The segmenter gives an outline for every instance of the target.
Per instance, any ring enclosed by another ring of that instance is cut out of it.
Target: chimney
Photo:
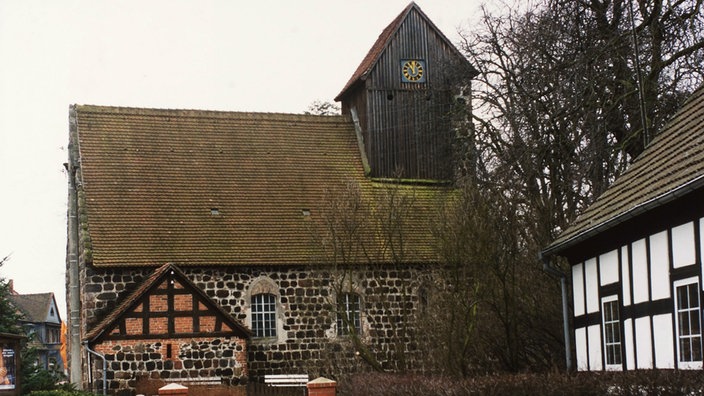
[[[18,295],[18,294],[14,289],[14,280],[10,279],[8,282],[8,286],[9,294],[12,295]]]

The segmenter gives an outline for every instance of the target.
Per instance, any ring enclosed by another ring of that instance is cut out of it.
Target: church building
[[[67,252],[69,368],[71,381],[96,392],[103,384],[109,392],[139,392],[169,382],[235,385],[261,381],[266,374],[308,374],[311,378],[376,369],[395,371],[421,367],[424,354],[415,340],[415,325],[427,302],[423,287],[441,268],[431,225],[438,207],[452,192],[456,171],[471,142],[470,105],[464,96],[476,71],[415,3],[411,3],[386,27],[336,99],[341,102],[342,115],[334,116],[72,105],[70,111],[68,237]]]

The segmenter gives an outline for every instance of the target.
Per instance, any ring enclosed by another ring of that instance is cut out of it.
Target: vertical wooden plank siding
[[[442,66],[451,63],[457,56],[432,27],[417,12],[411,12],[391,40],[366,80],[366,95],[369,99],[360,117],[366,126],[364,135],[367,153],[374,177],[397,177],[421,179],[450,180],[453,176],[451,166],[453,135],[450,113],[453,97],[450,91],[450,80],[446,75],[450,73]],[[426,83],[405,83],[401,82],[400,62],[404,59],[425,59]]]

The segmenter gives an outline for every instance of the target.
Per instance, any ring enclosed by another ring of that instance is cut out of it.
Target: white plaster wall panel
[[[614,250],[607,253],[603,254],[599,256],[599,269],[600,279],[601,285],[605,285],[613,283],[618,282],[619,278],[618,254],[618,250]]]
[[[629,264],[628,250],[625,246],[620,249],[621,259],[622,283],[622,289],[623,305],[628,306],[631,304],[630,287],[631,282]]]
[[[574,313],[575,316],[580,316],[585,314],[584,298],[583,267],[582,263],[572,266],[572,279],[573,291]]]
[[[695,264],[696,262],[695,255],[696,257],[694,226],[694,222],[691,222],[672,228],[673,267],[678,268]]]
[[[633,304],[644,302],[649,300],[648,281],[648,274],[646,248],[645,238],[632,243],[631,248],[632,253],[633,287]]]
[[[638,369],[653,368],[652,355],[652,347],[650,321],[650,317],[642,317],[635,319],[636,349],[636,353],[637,359],[636,363]]]
[[[667,231],[664,231],[650,236],[650,259],[651,281],[651,299],[653,301],[670,297],[669,263],[668,244]]]
[[[575,331],[575,341],[576,359],[577,369],[580,371],[587,371],[589,368],[588,362],[587,345],[586,328],[576,328]]]
[[[585,293],[587,313],[598,312],[600,307],[599,301],[598,288],[599,288],[597,272],[597,264],[596,257],[588,260],[584,262],[585,268],[584,274],[585,278]]]
[[[672,314],[664,314],[653,316],[653,337],[655,348],[655,367],[661,369],[670,369],[675,367],[674,356],[672,321]]]
[[[627,319],[623,321],[624,331],[624,338],[625,360],[627,370],[631,370],[636,368],[635,363],[635,351],[633,335],[633,324],[632,319]]]
[[[603,369],[602,360],[602,347],[601,326],[599,325],[588,326],[587,333],[588,337],[589,359],[589,370],[594,371],[598,371]]]

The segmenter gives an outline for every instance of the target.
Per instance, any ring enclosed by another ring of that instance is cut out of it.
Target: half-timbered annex
[[[459,106],[467,117],[469,102],[457,101],[452,87],[466,86],[475,71],[413,2],[384,30],[340,96],[344,113],[336,116],[154,109],[82,105],[70,106],[68,242],[67,252],[70,380],[95,390],[104,378],[110,392],[141,390],[138,385],[147,381],[238,384],[262,380],[265,374],[307,374],[312,378],[370,369],[369,360],[388,370],[422,367],[423,354],[414,338],[416,318],[423,312],[422,283],[438,270],[438,257],[430,225],[438,205],[452,192],[452,150],[458,131],[448,111]],[[369,210],[387,214],[384,198],[407,203],[402,218],[383,231],[363,221],[348,241],[364,245],[338,252],[326,231],[332,217],[352,214],[331,209],[345,188],[351,188]],[[458,64],[456,83],[445,75],[446,64]]]
[[[581,370],[624,370],[657,368],[702,369],[702,304],[704,249],[704,103],[704,87],[697,90],[651,144],[613,185],[542,253],[546,256],[562,255],[570,261],[573,296],[573,320],[577,367]]]
[[[145,379],[167,379],[176,378],[185,382],[206,382],[210,380],[222,383],[224,377],[227,385],[236,384],[247,378],[246,342],[252,333],[209,297],[173,264],[164,264],[153,272],[137,289],[127,295],[118,306],[86,334],[85,338],[94,351],[110,362],[110,370],[106,374],[106,380],[125,379],[136,382]],[[135,376],[137,361],[143,364],[144,372]]]

